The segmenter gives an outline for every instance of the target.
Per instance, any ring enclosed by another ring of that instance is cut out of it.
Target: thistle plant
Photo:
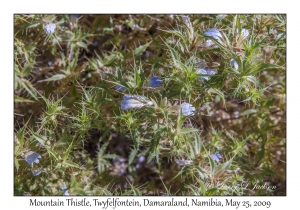
[[[282,15],[65,15],[49,15],[15,15],[14,57],[15,87],[15,143],[14,158],[15,168],[14,179],[15,195],[83,195],[88,196],[113,195],[285,195],[286,146],[285,101],[286,17]],[[243,182],[276,186],[276,190],[243,188]]]

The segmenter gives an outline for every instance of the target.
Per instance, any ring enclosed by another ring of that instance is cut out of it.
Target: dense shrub
[[[286,103],[285,99],[286,77],[285,67],[286,59],[286,17],[281,15],[70,15],[15,15],[14,57],[15,93],[14,111],[15,115],[15,164],[14,191],[15,195],[230,195],[285,195],[286,165]],[[253,189],[254,186],[266,186],[261,189]]]

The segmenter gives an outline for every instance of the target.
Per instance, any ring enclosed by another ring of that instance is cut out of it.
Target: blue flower
[[[193,116],[196,109],[189,103],[184,102],[184,103],[181,104],[182,112],[184,116]]]
[[[65,186],[64,186],[60,189],[63,191],[65,191],[63,195],[64,196],[69,196],[69,194],[67,190],[68,188]]]
[[[203,33],[207,36],[211,36],[216,39],[220,42],[221,42],[221,39],[219,39],[223,36],[222,35],[217,29],[213,28],[211,29],[210,29]]]
[[[208,77],[216,74],[216,72],[214,70],[210,69],[204,70],[206,69],[198,69],[197,72],[197,74],[202,74],[207,76],[203,76],[199,77],[199,80],[203,81],[205,80],[209,80],[210,78]]]
[[[29,167],[33,167],[33,163],[34,163],[38,164],[39,162],[38,158],[42,158],[41,157],[38,153],[30,151],[26,154],[25,155],[25,161],[31,166]]]
[[[150,106],[154,104],[143,96],[135,95],[124,95],[124,99],[121,103],[121,109],[124,110],[138,108],[140,108],[146,105]]]
[[[249,30],[243,28],[241,31],[242,38],[244,39],[248,37],[250,33],[249,34]],[[240,38],[239,37],[238,28],[237,31],[236,39]]]
[[[52,34],[54,33],[56,26],[55,24],[51,23],[48,24],[44,26],[44,27],[47,33]]]
[[[237,71],[239,67],[238,64],[235,59],[231,59],[230,61],[230,65],[231,67],[236,69]]]
[[[68,188],[65,186],[64,186],[60,189],[63,191],[67,190]]]
[[[145,156],[140,156],[138,159],[140,163],[144,162],[146,160]]]
[[[123,92],[127,89],[125,87],[118,85],[117,84],[116,89],[119,91]]]
[[[222,156],[218,153],[214,154],[213,153],[210,157],[214,160],[218,162],[220,161],[221,158],[222,160]]]
[[[160,84],[164,81],[160,79],[160,76],[153,76],[150,80],[150,87],[155,87],[160,85]]]

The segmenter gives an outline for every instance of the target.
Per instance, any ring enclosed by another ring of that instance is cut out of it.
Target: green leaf
[[[105,58],[103,61],[103,65],[107,66],[108,65],[112,64],[117,58],[116,54],[112,54],[106,57]]]
[[[26,89],[27,92],[36,100],[37,100],[37,94],[35,89],[29,81],[25,80],[19,80],[21,85],[24,89]]]
[[[54,157],[56,161],[58,160],[58,156],[52,149],[48,148],[47,148],[47,152]]]
[[[151,43],[150,41],[149,43],[148,43],[144,45],[139,46],[139,47],[134,50],[134,55],[136,56],[140,56],[147,48]]]
[[[199,135],[196,133],[195,136],[195,147],[194,145],[195,154],[198,155],[200,154],[202,147],[202,143]]]
[[[68,159],[70,152],[72,148],[73,143],[72,141],[65,153],[63,159],[64,161]]]
[[[44,136],[37,134],[33,134],[33,136],[38,142],[44,146],[45,146],[45,144],[47,140],[48,139]]]
[[[257,110],[255,109],[247,109],[249,110],[245,110],[242,114],[241,112],[240,116],[249,115],[257,112]]]
[[[186,134],[192,132],[197,132],[200,130],[193,128],[184,128],[182,129],[181,129],[179,133],[184,134]]]
[[[108,196],[112,196],[113,195],[110,191],[105,188],[101,188],[101,189],[104,194],[104,195]]]
[[[77,42],[76,44],[80,47],[87,49],[87,45],[83,42]]]
[[[54,81],[60,80],[66,78],[66,75],[64,74],[57,74],[55,75],[54,75],[51,77],[47,79],[39,81],[39,82]]]
[[[213,159],[209,156],[210,168],[210,175],[214,175],[215,174],[216,166],[216,165]]]
[[[25,64],[22,70],[21,75],[23,77],[24,77],[28,76],[32,70],[32,66],[30,64],[26,64],[26,66]]]
[[[201,179],[205,179],[208,178],[208,177],[204,169],[198,166],[196,166],[195,169],[198,173]]]
[[[183,167],[182,168],[172,180],[176,179],[177,177],[185,173],[188,169],[189,168],[185,166]]]
[[[230,167],[232,163],[232,160],[230,160],[220,165],[217,169],[215,173],[215,177],[216,175],[217,177],[221,175],[226,171],[224,170],[228,170]]]
[[[281,66],[275,64],[265,63],[260,63],[256,65],[252,68],[248,68],[250,69],[245,72],[243,72],[243,75],[253,75],[258,73],[264,70],[271,69],[275,69],[284,70],[285,68]]]
[[[219,95],[222,100],[224,105],[225,105],[225,97],[222,91],[216,88],[211,88],[207,91],[210,93],[214,93],[218,95],[218,97]]]
[[[266,141],[264,140],[262,143],[260,148],[255,157],[255,163],[257,164],[263,159],[265,152],[265,145]]]
[[[188,40],[185,39],[183,34],[179,31],[173,30],[160,30],[162,31],[173,34],[181,39],[183,40],[181,41],[184,41],[185,44]]]
[[[14,163],[16,163],[14,165],[17,171],[18,171],[19,167],[19,163],[17,159],[16,158]]]
[[[78,164],[68,160],[66,160],[65,162],[64,160],[64,165],[65,165],[75,168],[81,169],[80,165],[78,165]]]
[[[132,165],[131,164],[136,156],[138,151],[136,150],[132,150],[129,157],[128,161],[128,165]]]
[[[14,102],[24,103],[22,102],[30,103],[34,102],[34,101],[20,97],[21,96],[14,95]]]

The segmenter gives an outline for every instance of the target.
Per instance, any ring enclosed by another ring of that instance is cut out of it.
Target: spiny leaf
[[[249,110],[245,110],[242,114],[241,112],[240,116],[249,115],[257,112],[257,110],[255,109],[247,109]]]
[[[143,54],[142,53],[147,49],[147,47],[152,43],[150,42],[144,45],[139,46],[139,47],[134,50],[134,54],[135,56],[139,56]]]
[[[55,74],[57,75],[53,75],[53,76],[49,78],[44,80],[40,80],[39,82],[54,81],[61,80],[67,77],[66,76],[65,74]]]

